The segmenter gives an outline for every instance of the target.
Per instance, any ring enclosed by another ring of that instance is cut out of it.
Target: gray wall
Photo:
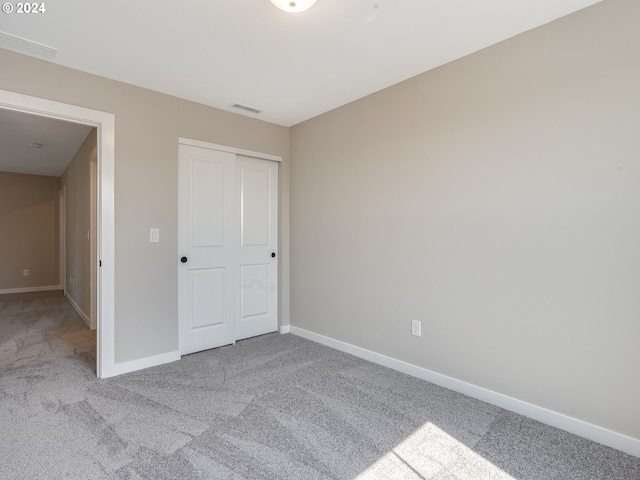
[[[89,318],[91,317],[90,306],[90,290],[93,282],[90,276],[90,240],[86,235],[90,228],[90,162],[96,162],[97,133],[93,128],[63,174],[61,184],[65,186],[66,204],[66,292]],[[75,280],[71,284],[71,278]]]
[[[115,359],[119,363],[178,350],[177,270],[178,266],[177,227],[178,136],[283,156],[280,172],[280,301],[281,323],[288,324],[288,257],[289,129],[247,117],[223,111],[59,66],[54,64],[0,49],[0,88],[7,90],[115,114]],[[160,227],[160,244],[149,244],[149,227]]]
[[[0,290],[22,288],[55,286],[59,285],[58,274],[58,195],[60,179],[55,177],[0,172]],[[23,269],[29,269],[29,276],[23,276]]]
[[[640,2],[633,0],[607,1],[469,56],[291,128],[292,325],[365,348],[635,437],[640,439],[640,381],[640,118]],[[410,319],[422,320],[422,338],[410,336]]]

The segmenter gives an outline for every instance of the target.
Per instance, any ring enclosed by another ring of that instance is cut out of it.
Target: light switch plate
[[[160,233],[159,228],[150,228],[150,236],[149,241],[152,243],[156,243],[160,242],[160,238],[159,237]]]

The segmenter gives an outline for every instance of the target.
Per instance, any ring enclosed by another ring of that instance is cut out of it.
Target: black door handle
[[[275,258],[276,257],[276,253],[274,252],[272,252],[271,255],[272,258]]]
[[[187,263],[188,260],[186,256],[182,256],[184,257],[181,257],[180,261],[183,263]]]

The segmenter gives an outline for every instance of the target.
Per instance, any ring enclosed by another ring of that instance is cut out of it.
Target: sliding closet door
[[[238,222],[235,189],[236,180],[235,154],[189,146],[179,145],[179,295],[180,351],[183,355],[235,342],[235,331],[234,320],[237,314],[237,268],[235,262],[238,240]]]
[[[242,156],[217,150],[186,145],[179,145],[179,255],[178,262],[180,351],[182,355],[233,343],[237,340],[277,330],[277,296],[278,166],[278,162]]]
[[[240,294],[239,311],[236,328],[236,340],[272,332],[277,330],[278,261],[277,256],[278,230],[278,164],[272,161],[238,156],[236,177],[238,184],[238,193],[240,208],[240,234],[239,257]]]

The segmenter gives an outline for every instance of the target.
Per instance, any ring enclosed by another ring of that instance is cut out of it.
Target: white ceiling
[[[16,173],[44,175],[58,177],[62,175],[75,154],[86,138],[91,127],[8,110],[0,109],[0,171]],[[28,146],[32,143],[42,144],[42,148],[32,148]]]
[[[57,56],[50,60],[59,64],[286,126],[290,126],[545,23],[600,1],[594,0],[318,0],[315,6],[303,13],[291,14],[280,11],[267,0],[66,0],[45,2],[46,12],[37,14],[1,14],[0,31],[58,48]],[[243,113],[228,107],[233,101],[263,110],[260,114]]]

